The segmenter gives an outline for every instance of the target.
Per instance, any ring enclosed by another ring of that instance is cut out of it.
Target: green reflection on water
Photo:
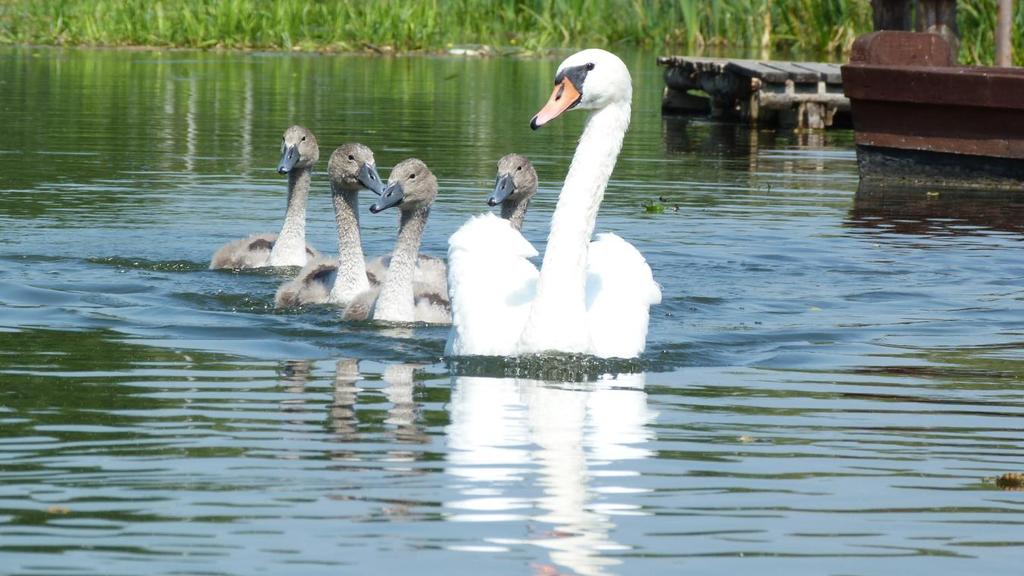
[[[317,132],[323,160],[336,145],[356,139],[375,149],[382,168],[414,155],[425,160],[442,179],[442,186],[486,187],[493,178],[495,160],[513,149],[533,157],[544,189],[558,190],[586,115],[570,114],[539,131],[530,131],[528,121],[547,97],[557,59],[374,58],[365,56],[262,54],[222,54],[184,51],[136,51],[0,48],[0,76],[11,90],[4,94],[0,118],[7,132],[6,145],[0,145],[0,169],[5,173],[8,192],[0,197],[0,213],[19,218],[104,214],[113,216],[140,209],[161,210],[177,194],[204,190],[210,181],[234,180],[257,195],[282,195],[284,182],[273,173],[281,133],[288,124],[301,123]],[[644,202],[658,196],[641,185],[651,181],[715,182],[730,179],[754,193],[767,189],[758,176],[758,149],[780,146],[848,147],[851,137],[848,130],[808,135],[751,130],[744,126],[713,123],[692,125],[689,119],[661,118],[660,98],[663,85],[653,52],[629,51],[621,53],[634,75],[633,123],[604,203],[642,214]]]
[[[156,411],[180,406],[180,401],[157,398],[146,394],[139,387],[123,385],[129,383],[186,381],[194,377],[187,370],[201,365],[201,371],[223,372],[237,370],[225,356],[199,351],[184,351],[151,347],[125,342],[112,332],[101,330],[65,331],[41,329],[27,329],[19,331],[0,331],[0,371],[4,381],[0,393],[3,405],[18,421],[2,427],[2,435],[12,437],[33,436],[37,427],[55,425],[69,429],[56,434],[64,440],[90,435],[89,426],[103,427],[113,437],[146,436],[125,428],[116,430],[119,426],[134,424],[138,419],[118,414],[123,411],[147,410]],[[69,430],[79,426],[79,434]]]

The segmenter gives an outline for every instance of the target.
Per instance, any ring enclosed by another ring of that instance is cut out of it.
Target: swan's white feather
[[[536,294],[537,267],[528,259],[538,254],[531,244],[506,221],[489,213],[473,218],[452,235],[449,242],[449,285],[451,289],[453,324],[446,350],[449,356],[503,356],[520,354],[520,339],[531,305]],[[645,348],[650,306],[661,302],[661,291],[645,259],[635,247],[615,234],[599,234],[589,246],[587,268],[587,316],[589,343],[586,353],[605,358],[630,358],[639,355]]]
[[[448,269],[450,295],[459,303],[452,306],[452,328],[445,352],[452,356],[487,356],[508,355],[514,351],[526,320],[536,290],[537,268],[528,258],[537,256],[537,251],[508,221],[489,213],[472,218],[449,238]]]
[[[650,306],[661,302],[661,288],[654,279],[650,267],[637,248],[613,233],[601,233],[589,244],[587,270],[587,316],[589,339],[589,353],[599,357],[633,358],[639,355],[645,349]]]

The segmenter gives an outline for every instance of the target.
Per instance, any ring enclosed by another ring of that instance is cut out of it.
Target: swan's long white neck
[[[303,266],[306,262],[306,243],[305,238],[306,216],[306,209],[312,169],[307,167],[295,170],[289,173],[287,209],[284,223],[280,233],[272,248],[269,262],[270,266]]]
[[[415,210],[401,213],[400,229],[388,270],[375,306],[374,319],[378,320],[398,322],[413,322],[415,314],[413,279],[423,232],[429,213],[429,205]]]
[[[338,236],[339,257],[337,275],[329,297],[330,302],[341,303],[348,303],[358,294],[369,289],[364,256],[361,243],[358,213],[358,191],[342,190],[335,188],[332,198],[334,204]]]
[[[631,107],[629,101],[611,104],[592,113],[588,120],[576,150],[554,212],[535,297],[520,343],[524,352],[541,352],[549,350],[568,352],[584,352],[589,344],[586,322],[586,269],[589,245],[600,205],[630,121]]]

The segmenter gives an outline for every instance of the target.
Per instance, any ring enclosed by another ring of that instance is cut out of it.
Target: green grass
[[[870,29],[871,10],[868,0],[383,0],[377,1],[295,0],[0,0],[0,42],[67,45],[154,46],[324,50],[440,50],[455,44],[484,44],[500,49],[535,51],[561,47],[600,46],[635,46],[667,51],[693,52],[716,47],[750,51],[840,55],[848,50],[857,35]],[[992,60],[991,38],[995,15],[995,0],[961,0],[962,53],[972,63]],[[1018,11],[1018,31],[1024,23],[1023,10]],[[1015,42],[1021,55],[1020,37]]]
[[[992,64],[994,60],[996,13],[996,0],[958,0],[958,24],[960,28],[961,43],[960,48],[960,60],[967,63]],[[1020,2],[1015,2],[1014,19],[1011,26],[1013,36],[1012,41],[1013,61],[1016,66],[1024,65],[1024,14],[1024,5]]]

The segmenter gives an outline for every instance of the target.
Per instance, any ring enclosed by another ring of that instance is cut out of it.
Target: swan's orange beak
[[[555,85],[552,95],[542,109],[535,115],[531,121],[531,128],[535,130],[547,123],[578,103],[581,99],[582,95],[568,78],[564,77],[561,82]]]

